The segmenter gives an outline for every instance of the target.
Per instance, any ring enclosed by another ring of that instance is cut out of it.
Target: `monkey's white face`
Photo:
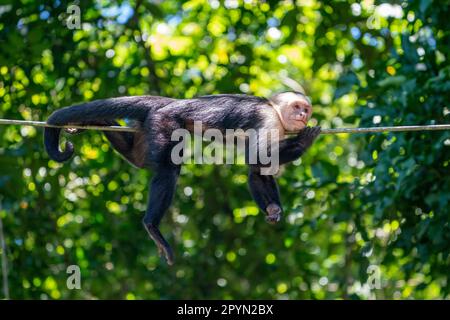
[[[283,126],[287,131],[297,131],[303,129],[307,124],[312,114],[312,106],[309,100],[305,97],[299,94],[291,92],[285,92],[287,93],[282,93],[275,96],[270,99],[278,113]]]

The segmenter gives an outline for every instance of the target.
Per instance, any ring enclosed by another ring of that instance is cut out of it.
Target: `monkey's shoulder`
[[[262,128],[268,130],[277,130],[279,134],[279,137],[284,137],[285,135],[285,129],[282,123],[279,115],[275,108],[269,104],[265,104],[267,105],[262,105],[258,110],[258,111],[261,115],[261,117],[263,120],[262,124]]]

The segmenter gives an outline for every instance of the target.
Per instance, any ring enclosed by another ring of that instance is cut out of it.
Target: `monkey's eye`
[[[309,106],[301,104],[294,104],[293,106],[295,110],[302,110],[306,112],[309,112],[310,109]]]

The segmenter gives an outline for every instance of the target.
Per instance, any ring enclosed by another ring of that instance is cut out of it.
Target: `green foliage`
[[[174,204],[161,225],[176,254],[176,265],[169,268],[158,258],[156,248],[143,229],[141,219],[146,206],[148,181],[153,173],[132,168],[114,152],[99,132],[87,132],[73,138],[77,156],[64,166],[49,160],[43,149],[41,128],[0,126],[0,212],[6,245],[1,258],[7,258],[10,297],[15,298],[117,298],[122,299],[227,298],[330,298],[449,298],[450,221],[450,132],[423,132],[322,136],[301,160],[286,167],[279,180],[285,211],[284,221],[275,226],[266,224],[246,189],[246,169],[242,166],[187,165],[183,169]],[[239,92],[265,96],[287,88],[282,83],[286,77],[298,80],[312,97],[315,110],[313,123],[328,127],[449,123],[450,80],[448,15],[450,1],[406,1],[394,6],[366,1],[361,4],[338,1],[302,1],[300,6],[287,2],[213,1],[79,1],[82,29],[70,29],[66,26],[68,2],[59,1],[48,4],[23,0],[0,4],[0,118],[43,120],[55,109],[82,101],[122,95],[156,94],[181,98],[205,94]],[[66,267],[79,264],[82,275],[82,290],[68,290]],[[373,267],[380,272],[380,288],[370,287]]]
[[[360,195],[365,204],[361,209],[364,214],[374,216],[367,224],[375,226],[386,226],[386,236],[389,240],[389,251],[385,249],[384,239],[372,237],[370,243],[374,251],[384,251],[378,259],[384,267],[399,269],[395,277],[416,284],[419,291],[440,291],[443,298],[450,293],[450,284],[448,280],[450,258],[450,228],[449,224],[450,182],[449,168],[450,152],[450,132],[445,132],[420,132],[396,134],[378,134],[365,136],[366,147],[360,157],[368,159],[373,158],[374,162],[367,162],[368,173],[372,175],[370,183],[366,185]],[[426,5],[427,1],[421,1],[417,17],[427,20],[427,25],[421,25],[420,20],[415,18],[403,31],[401,37],[401,47],[393,52],[393,59],[380,61],[373,76],[367,78],[367,86],[360,89],[361,96],[367,97],[367,101],[357,110],[362,126],[369,126],[379,121],[386,125],[394,125],[450,123],[450,114],[448,108],[450,80],[448,56],[450,52],[448,44],[449,36],[448,30],[443,32],[448,25],[447,21],[448,8],[431,12]]]

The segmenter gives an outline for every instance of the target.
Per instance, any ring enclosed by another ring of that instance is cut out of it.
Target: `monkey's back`
[[[264,115],[261,108],[269,104],[268,100],[263,98],[252,96],[237,94],[222,94],[205,96],[192,99],[182,100],[178,100],[160,110],[164,112],[169,116],[173,115],[188,124],[195,122],[201,122],[204,129],[209,128],[215,128],[220,130],[231,129],[241,129],[246,130],[251,128],[256,129],[264,125]]]

